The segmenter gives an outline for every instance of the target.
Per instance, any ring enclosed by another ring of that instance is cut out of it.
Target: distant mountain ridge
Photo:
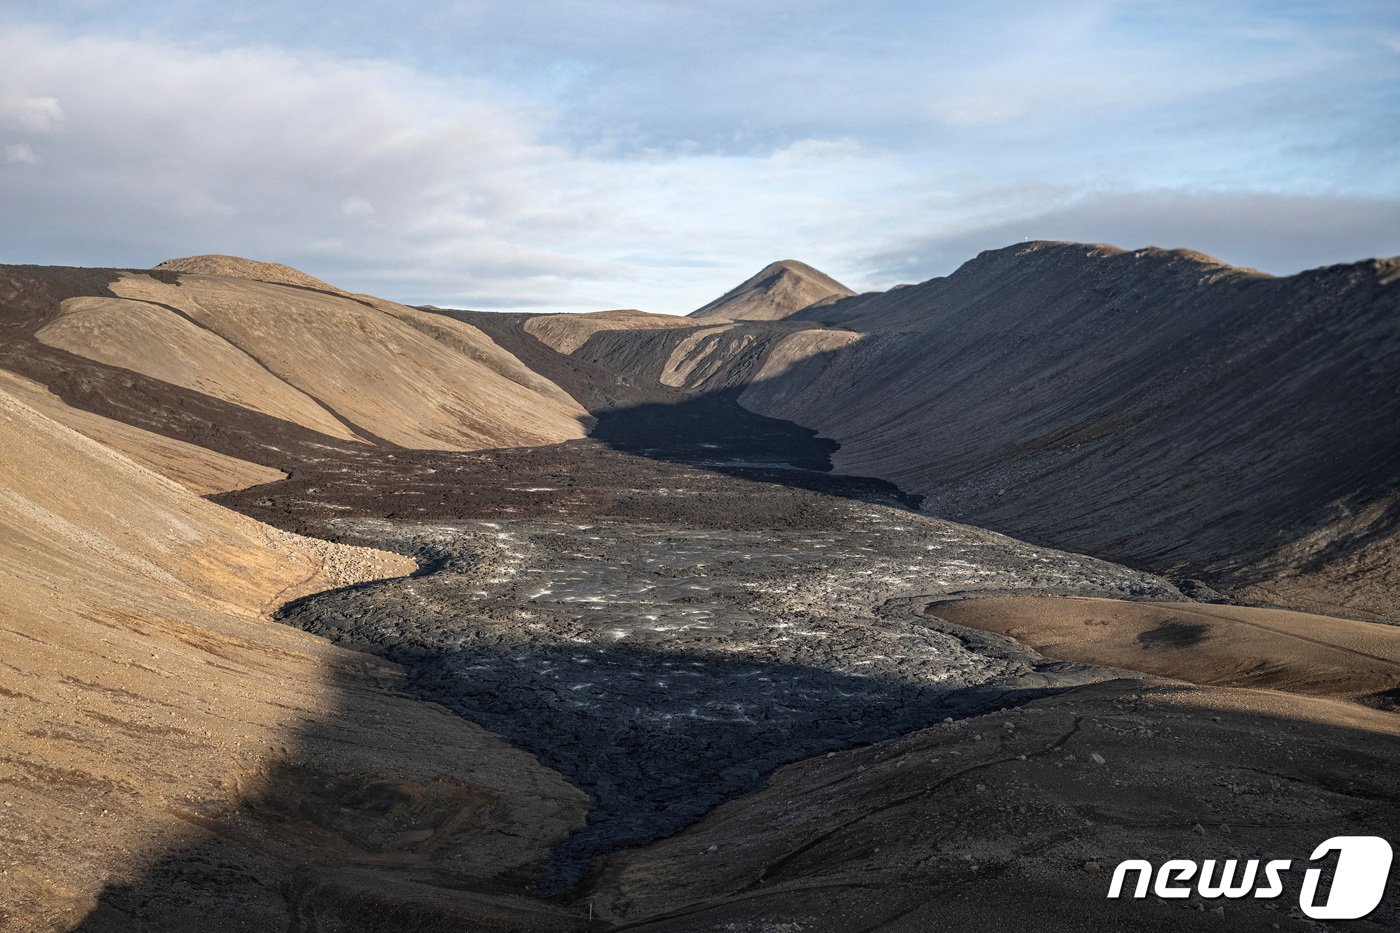
[[[816,304],[855,295],[853,291],[815,268],[795,260],[782,260],[771,264],[719,298],[692,312],[688,317],[733,320],[777,320],[786,318]]]

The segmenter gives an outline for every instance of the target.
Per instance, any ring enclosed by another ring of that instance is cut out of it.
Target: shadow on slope
[[[680,831],[726,800],[750,791],[780,764],[901,735],[943,719],[1012,706],[1058,690],[977,688],[958,691],[883,678],[850,676],[797,664],[755,664],[719,656],[667,654],[617,644],[599,652],[526,644],[475,645],[436,654],[352,643],[407,665],[408,678],[395,684],[377,662],[349,662],[325,687],[331,709],[253,756],[230,757],[224,799],[168,802],[188,827],[179,837],[160,840],[169,853],[124,881],[110,882],[79,929],[85,933],[172,933],[195,929],[245,931],[565,930],[590,929],[588,907],[564,892],[594,865],[596,857]],[[307,598],[283,614],[314,629],[305,616],[321,612],[335,625],[363,586]],[[588,793],[592,806],[584,826],[582,796],[536,763],[531,754]],[[523,751],[505,745],[473,723],[490,728]],[[439,701],[470,722],[422,700]]]
[[[919,933],[930,930],[1167,931],[1220,929],[1220,899],[1105,898],[1115,865],[1124,860],[1256,858],[1291,860],[1280,899],[1244,896],[1223,908],[1233,931],[1303,928],[1295,918],[1304,869],[1320,867],[1319,901],[1326,896],[1332,870],[1328,861],[1306,862],[1316,845],[1332,835],[1388,835],[1400,831],[1400,780],[1393,718],[1340,704],[1257,691],[1226,691],[1126,678],[1074,689],[1024,706],[786,768],[756,792],[723,807],[692,830],[610,859],[592,894],[603,915],[628,930],[682,933],[750,929]],[[1392,896],[1354,927],[1378,933],[1400,923],[1400,906]]]
[[[484,929],[575,930],[587,926],[577,910],[538,898],[532,881],[548,862],[550,849],[583,822],[585,797],[531,758],[463,719],[394,691],[395,680],[389,667],[362,656],[347,655],[345,665],[328,676],[315,712],[294,710],[287,720],[302,726],[279,734],[257,733],[238,750],[224,750],[223,792],[162,801],[184,829],[141,840],[141,856],[132,856],[76,929],[88,933],[183,933],[193,930],[263,933],[267,931],[463,931]],[[168,853],[142,865],[152,851]]]
[[[748,386],[742,377],[756,370],[764,356],[765,339],[746,344],[743,358],[710,389],[697,391],[668,386],[651,377],[620,373],[585,358],[586,354],[560,354],[525,330],[531,314],[441,311],[445,315],[474,325],[532,369],[563,388],[591,413],[590,437],[620,452],[693,466],[743,478],[866,501],[875,501],[917,510],[922,499],[885,480],[832,473],[832,458],[840,444],[792,421],[762,415],[741,405],[739,399]],[[644,332],[644,336],[664,343],[686,332]],[[768,327],[767,338],[794,333],[794,328],[779,324]],[[744,322],[756,334],[765,326]]]
[[[751,480],[768,482],[836,496],[883,503],[917,510],[923,497],[906,493],[886,480],[832,473],[831,456],[841,445],[795,423],[754,413],[738,403],[743,389],[729,388],[695,395],[667,403],[650,403],[601,412],[589,436],[620,452],[683,464]]]
[[[581,931],[632,928],[696,931],[794,918],[810,930],[880,929],[923,930],[932,918],[969,930],[1000,930],[1036,923],[1048,930],[1095,928],[1206,929],[1217,919],[1170,902],[1104,900],[1105,867],[1127,858],[1222,858],[1222,851],[1300,860],[1329,834],[1395,835],[1398,799],[1393,734],[1345,717],[1316,718],[1323,707],[1259,706],[1259,697],[1127,679],[1072,690],[969,724],[917,732],[834,757],[809,757],[687,831],[612,859],[596,886],[551,899],[530,886],[523,863],[492,876],[481,867],[517,834],[534,831],[528,810],[511,811],[439,756],[440,774],[406,781],[388,771],[329,771],[316,768],[315,750],[320,743],[362,744],[392,730],[422,727],[397,716],[308,725],[296,763],[274,767],[219,812],[194,821],[173,852],[129,883],[111,884],[78,930],[88,933],[183,933],[187,930],[398,933],[481,930]],[[1233,903],[1235,929],[1267,931],[1279,921],[1271,901]],[[618,754],[600,733],[585,731],[580,762]],[[1365,928],[1389,929],[1397,909],[1387,900]],[[395,702],[440,722],[466,724],[402,697]],[[701,733],[697,741],[746,738],[744,727]],[[485,653],[470,660],[497,669],[511,658]],[[812,673],[792,669],[778,675],[808,682]],[[1295,899],[1298,869],[1283,902]],[[575,840],[599,832],[595,820]]]

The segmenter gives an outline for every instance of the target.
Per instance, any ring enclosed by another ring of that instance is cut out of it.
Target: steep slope
[[[689,317],[728,320],[780,320],[816,304],[850,296],[855,293],[835,280],[806,264],[793,260],[783,260],[771,264],[721,297],[691,313]]]
[[[926,497],[930,510],[1039,541],[1162,570],[1212,575],[1238,586],[1286,579],[1291,602],[1395,617],[1396,587],[1374,585],[1377,574],[1395,584],[1400,480],[1400,260],[1371,261],[1278,278],[1229,267],[1195,253],[1033,242],[983,254],[946,278],[810,310],[799,317],[849,329],[861,336],[846,347],[769,367],[744,391],[743,404],[763,414],[795,420],[839,441],[838,469],[884,477]],[[1350,564],[1359,548],[1369,548],[1369,585]],[[770,359],[787,357],[780,342]]]
[[[3,267],[0,280],[0,366],[51,389],[68,404],[265,465],[286,467],[297,459],[288,449],[304,445],[383,443],[421,449],[469,449],[547,443],[583,436],[583,409],[563,390],[528,369],[477,329],[448,317],[369,297],[345,294],[287,268],[222,257],[198,257],[166,264],[178,268],[215,269],[228,275],[163,271],[73,270],[43,267]]]
[[[744,387],[767,365],[774,346],[783,346],[783,359],[787,361],[847,344],[859,336],[847,330],[825,328],[812,322],[702,320],[632,311],[591,314],[528,315],[457,311],[447,312],[478,327],[579,399],[592,414],[639,404],[677,404],[700,393]]]
[[[130,458],[141,465],[177,482],[198,495],[208,495],[237,490],[286,478],[285,473],[133,426],[114,419],[72,407],[36,383],[0,369],[0,390],[39,413]]]
[[[184,927],[286,928],[295,898],[255,879],[315,875],[315,865],[432,867],[467,885],[540,859],[583,813],[582,797],[531,759],[467,723],[390,693],[397,671],[267,620],[268,611],[304,592],[407,572],[414,562],[396,555],[299,538],[223,509],[42,415],[0,390],[0,587],[7,603],[0,635],[0,735],[1,837],[0,925],[7,930],[70,929],[90,912],[109,929],[139,929],[145,904],[124,902],[119,893],[186,847],[201,846],[203,854],[170,870],[187,876],[209,865],[228,908],[202,904]],[[352,882],[363,891],[412,880],[368,875]],[[167,891],[178,914],[178,883]]]
[[[84,296],[63,302],[59,315],[35,333],[38,341],[116,367],[130,369],[171,384],[208,395],[345,440],[360,440],[353,430],[313,398],[273,374],[245,351],[183,315],[151,301]],[[113,288],[130,287],[128,280]]]

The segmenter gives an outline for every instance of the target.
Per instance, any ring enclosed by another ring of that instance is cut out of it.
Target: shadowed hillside
[[[563,343],[571,360],[626,384],[664,384],[691,394],[742,388],[741,403],[755,412],[804,425],[841,444],[832,461],[838,471],[885,478],[924,498],[926,511],[1179,576],[1203,576],[1253,599],[1356,615],[1396,617],[1400,563],[1400,260],[1370,261],[1278,278],[1230,267],[1192,252],[1039,242],[984,253],[947,278],[808,306],[780,322],[742,321],[690,328],[590,329]]]
[[[807,425],[842,443],[837,469],[884,477],[926,497],[926,509],[1037,540],[1166,571],[1209,575],[1266,599],[1396,617],[1400,510],[1400,260],[1370,261],[1276,279],[1186,252],[1035,243],[985,253],[944,279],[812,310],[805,315],[861,334],[851,346],[763,372],[741,399],[754,410]]]

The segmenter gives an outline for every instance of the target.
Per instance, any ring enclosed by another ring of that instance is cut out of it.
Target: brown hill
[[[691,313],[691,318],[715,318],[723,320],[780,320],[815,304],[855,295],[850,289],[816,269],[795,260],[783,260],[771,264],[724,295]]]
[[[941,602],[929,606],[927,612],[954,623],[1011,637],[1048,657],[1138,671],[1207,686],[1259,688],[1313,696],[1339,698],[1383,708],[1391,708],[1400,685],[1400,631],[1391,626],[1278,609],[1180,602],[1129,602],[1116,599],[1014,596]]]
[[[445,869],[467,884],[540,858],[583,812],[582,796],[528,758],[466,722],[390,693],[398,671],[268,620],[267,613],[297,594],[410,571],[414,562],[397,555],[300,538],[222,509],[0,392],[0,585],[6,600],[0,692],[0,831],[6,839],[0,858],[0,925],[9,930],[73,929],[95,906],[98,893],[147,877],[165,854],[211,833],[204,855],[237,875],[287,876],[290,864],[333,860],[342,870],[395,857],[406,868],[414,823],[446,834],[431,849],[460,852]],[[286,928],[288,905],[278,891],[261,898],[256,885],[239,894],[251,928]],[[374,825],[386,806],[397,809],[405,840],[357,836],[357,825]],[[138,928],[139,917],[106,916],[107,929]],[[406,884],[380,874],[375,885]]]
[[[221,254],[203,254],[194,256],[166,260],[155,266],[156,270],[254,280],[277,284],[283,284],[344,294],[340,289],[290,266],[279,263],[259,261]]]
[[[48,267],[0,267],[0,316],[9,326],[0,331],[0,366],[53,391],[69,405],[268,466],[285,466],[297,459],[287,451],[296,444],[379,443],[422,449],[470,449],[548,443],[582,436],[585,412],[565,391],[527,368],[474,327],[439,314],[304,283],[317,281],[292,270],[223,257],[198,257],[166,265],[217,269],[233,276],[171,271],[72,270]],[[293,284],[273,283],[253,276],[289,279]]]
[[[694,323],[685,318],[630,309],[576,314],[559,314],[531,316],[524,324],[524,331],[559,353],[572,354],[597,333],[608,331],[629,331],[662,328],[676,328],[693,327]]]
[[[194,444],[168,437],[110,418],[70,406],[35,382],[0,369],[0,390],[37,412],[126,456],[143,466],[177,482],[199,495],[208,495],[240,489],[286,478],[284,472],[226,455]]]

